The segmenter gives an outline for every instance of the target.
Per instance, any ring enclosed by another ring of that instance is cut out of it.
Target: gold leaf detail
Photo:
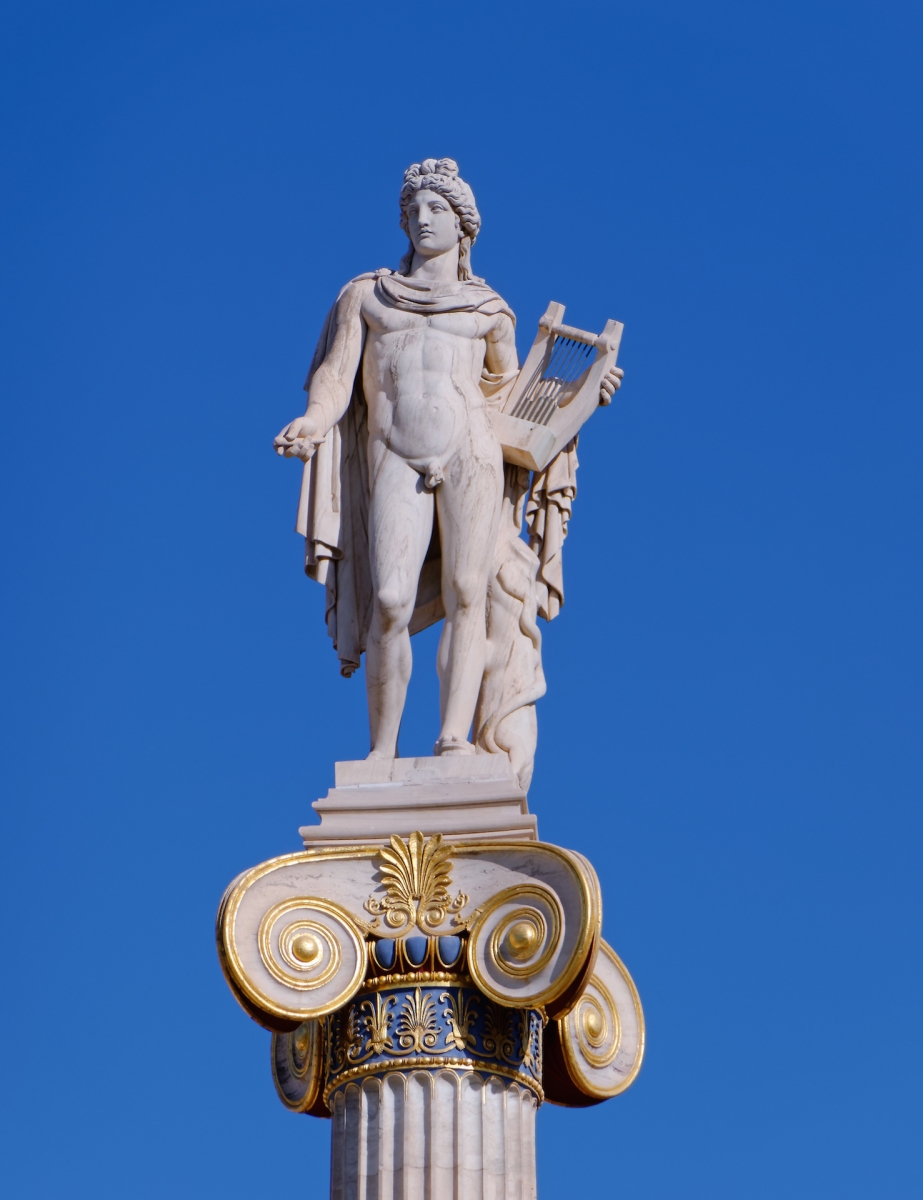
[[[530,1068],[536,1066],[536,1060],[532,1048],[533,1040],[531,1022],[531,1014],[528,1009],[520,1010],[519,1028],[522,1053],[522,1064],[524,1068]]]
[[[432,996],[423,994],[418,986],[412,995],[405,999],[397,1026],[398,1044],[404,1052],[432,1051],[437,1044],[439,1032]]]
[[[393,1044],[388,1030],[393,1018],[389,1011],[391,1005],[395,1003],[393,996],[383,1000],[381,995],[377,994],[374,999],[374,1003],[370,1000],[364,1000],[361,1005],[365,1030],[369,1040],[369,1044],[375,1054],[382,1054],[385,1049],[390,1049]]]
[[[461,1051],[475,1047],[477,1041],[470,1030],[477,1017],[475,998],[462,991],[457,998],[450,992],[442,992],[439,998],[441,1002],[447,1002],[449,1006],[442,1014],[450,1023],[451,1029],[446,1035],[447,1045]]]
[[[460,892],[453,900],[448,889],[451,883],[451,868],[450,847],[444,844],[441,833],[425,840],[421,832],[415,831],[406,842],[396,836],[390,837],[390,845],[381,850],[380,874],[387,893],[381,902],[372,895],[365,903],[364,908],[375,917],[384,916],[385,922],[393,931],[417,924],[425,932],[435,932],[445,921],[449,913],[457,914],[468,902],[467,896]]]

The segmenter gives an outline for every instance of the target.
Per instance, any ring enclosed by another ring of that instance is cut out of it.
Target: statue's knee
[[[386,586],[379,590],[375,598],[378,615],[383,629],[390,630],[408,624],[412,611],[413,600],[408,601],[398,589]]]
[[[452,589],[456,609],[484,608],[486,596],[486,580],[476,575],[464,575],[454,579]]]

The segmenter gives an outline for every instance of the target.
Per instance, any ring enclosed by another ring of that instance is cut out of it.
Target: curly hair
[[[458,217],[462,232],[459,247],[459,261],[458,276],[460,280],[474,279],[470,267],[470,250],[480,229],[481,220],[471,187],[458,175],[458,165],[454,160],[447,158],[436,159],[428,158],[407,168],[400,194],[400,225],[409,238],[408,205],[413,195],[420,190],[430,190],[445,197]],[[412,241],[398,268],[399,273],[406,274],[410,267],[414,251]]]

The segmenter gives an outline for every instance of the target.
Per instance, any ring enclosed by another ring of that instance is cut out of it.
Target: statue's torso
[[[453,312],[428,315],[408,312],[383,304],[370,288],[362,303],[362,317],[367,329],[362,368],[371,437],[419,467],[434,457],[445,458],[453,452],[465,431],[492,437],[479,382],[484,364],[487,335],[499,318],[470,312]]]

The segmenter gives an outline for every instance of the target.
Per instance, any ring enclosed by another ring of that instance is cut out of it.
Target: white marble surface
[[[335,784],[337,788],[378,785],[388,783],[415,785],[430,783],[490,781],[516,782],[508,757],[500,754],[479,754],[471,756],[426,756],[390,759],[385,760],[370,758],[335,763]]]
[[[427,837],[439,832],[449,841],[490,839],[534,842],[538,837],[536,818],[528,812],[527,797],[512,770],[508,757],[500,753],[384,760],[373,759],[336,763],[336,787],[312,805],[322,820],[319,825],[304,825],[299,831],[306,849],[334,845],[370,845],[385,842],[392,833],[405,838],[417,829]]]
[[[331,1200],[533,1200],[536,1196],[535,1143],[536,1099],[530,1090],[497,1077],[486,1079],[477,1073],[419,1072],[406,1076],[397,1073],[348,1085],[332,1095]]]

